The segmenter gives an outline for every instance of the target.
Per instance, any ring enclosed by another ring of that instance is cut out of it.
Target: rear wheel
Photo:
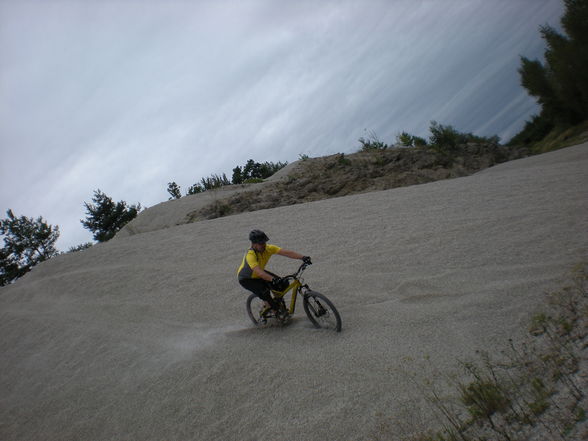
[[[249,317],[256,326],[260,326],[266,324],[267,320],[261,314],[264,309],[264,301],[258,297],[254,294],[252,294],[247,298],[246,305],[246,309]]]
[[[283,299],[275,300],[278,308],[279,306],[278,312],[272,311],[266,311],[265,302],[253,293],[247,298],[246,305],[246,309],[249,317],[256,326],[266,325],[268,323],[268,319],[272,318],[278,320],[276,321],[282,324],[287,324],[290,320],[290,316],[288,312]]]
[[[320,293],[312,291],[309,291],[304,294],[303,305],[305,311],[308,317],[315,327],[319,328],[330,329],[340,333],[342,324],[340,316],[334,305],[327,297]]]

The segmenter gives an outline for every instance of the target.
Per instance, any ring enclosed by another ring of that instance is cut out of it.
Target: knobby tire
[[[303,302],[303,307],[308,317],[316,328],[334,329],[337,333],[341,331],[342,324],[340,315],[334,305],[327,297],[320,293],[313,291],[309,291],[304,295]]]
[[[257,326],[262,326],[267,324],[267,318],[263,318],[260,316],[260,312],[263,307],[264,301],[254,294],[252,294],[247,298],[246,305],[246,309],[249,317],[253,323]],[[285,312],[286,316],[278,320],[282,324],[288,324],[290,317]],[[286,307],[282,298],[278,302],[280,305],[280,311],[286,311]],[[272,319],[276,317],[272,315]]]
[[[262,320],[260,316],[260,311],[263,305],[263,300],[258,297],[255,294],[251,294],[247,299],[246,304],[246,309],[249,317],[256,326],[261,326],[265,324]]]

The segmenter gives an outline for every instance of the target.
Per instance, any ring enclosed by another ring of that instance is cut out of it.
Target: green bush
[[[201,193],[205,191],[205,189],[202,184],[198,183],[195,183],[195,184],[188,188],[186,195],[191,195]]]
[[[209,190],[222,187],[226,185],[230,185],[231,183],[223,172],[223,175],[218,175],[214,174],[209,177],[201,179],[201,184],[204,190]]]
[[[276,162],[278,163],[266,162],[262,163],[256,162],[251,159],[242,167],[238,166],[233,169],[232,184],[240,184],[245,182],[250,179],[265,179],[271,176],[287,165],[287,162]]]
[[[361,137],[358,141],[360,142],[361,146],[360,151],[384,150],[388,148],[387,144],[380,141],[376,134],[372,131],[368,133],[368,138]]]
[[[422,147],[427,145],[427,141],[423,138],[416,136],[410,134],[406,132],[401,132],[397,137],[397,143],[405,147]]]
[[[431,147],[438,152],[449,153],[453,153],[458,150],[458,146],[465,141],[465,137],[461,134],[450,125],[444,126],[432,120],[429,129],[431,133],[430,138],[429,137]]]
[[[429,147],[434,150],[440,153],[451,155],[458,153],[462,150],[462,147],[469,143],[486,144],[498,144],[500,140],[499,136],[486,137],[478,136],[471,133],[463,133],[458,131],[450,125],[445,126],[435,121],[431,121],[430,128],[431,134],[429,140],[430,142]]]
[[[407,133],[408,132],[403,132],[398,135],[397,136],[397,142],[401,145],[407,147],[413,146],[413,136]]]
[[[427,145],[427,141],[423,138],[417,136],[413,136],[413,145],[416,147],[423,147]]]

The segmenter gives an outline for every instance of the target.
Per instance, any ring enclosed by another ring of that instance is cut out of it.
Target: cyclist
[[[253,293],[263,300],[265,308],[277,310],[278,308],[271,295],[270,289],[285,289],[280,277],[264,269],[271,256],[276,254],[294,259],[299,259],[308,264],[312,263],[310,257],[288,250],[267,243],[269,239],[267,235],[261,230],[255,229],[250,232],[249,239],[252,245],[245,255],[237,271],[239,284],[247,290]]]

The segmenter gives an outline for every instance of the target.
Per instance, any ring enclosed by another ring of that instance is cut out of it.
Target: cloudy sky
[[[85,216],[84,201],[91,201],[93,191],[99,188],[114,199],[151,206],[168,199],[167,182],[176,181],[184,190],[204,177],[225,172],[230,178],[232,168],[248,161],[294,161],[302,154],[317,156],[358,150],[358,139],[373,131],[383,142],[392,143],[401,130],[427,138],[431,119],[478,135],[498,135],[507,142],[538,109],[519,84],[520,55],[542,59],[544,46],[537,27],[547,23],[558,28],[563,9],[561,0],[312,0],[171,1],[83,0],[0,0],[0,216],[10,208],[18,215],[41,216],[61,229],[60,250],[91,240],[91,235],[79,222]]]

